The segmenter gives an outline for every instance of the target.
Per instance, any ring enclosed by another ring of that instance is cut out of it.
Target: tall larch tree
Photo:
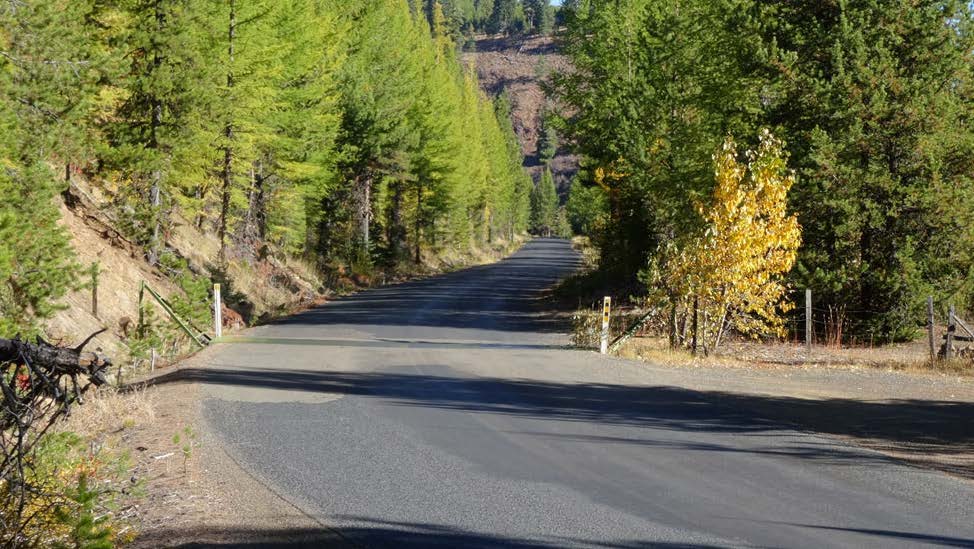
[[[106,120],[104,129],[109,146],[102,158],[104,166],[112,173],[104,174],[118,182],[118,201],[135,213],[124,228],[146,246],[149,264],[156,264],[162,251],[169,211],[180,195],[192,197],[199,203],[210,184],[210,147],[215,138],[213,124],[209,117],[214,102],[218,96],[213,77],[215,59],[206,56],[211,50],[208,41],[213,32],[203,10],[194,9],[194,3],[183,0],[127,0],[120,2],[112,40],[118,57],[124,61],[109,93],[118,98],[119,104],[112,117]]]

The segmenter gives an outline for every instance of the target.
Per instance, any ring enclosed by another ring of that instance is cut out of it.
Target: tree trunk
[[[403,189],[403,184],[400,180],[393,185],[392,192],[392,205],[390,211],[390,220],[388,232],[388,238],[393,251],[393,255],[398,259],[404,254],[408,254],[408,247],[405,241],[405,227],[403,226],[402,215],[403,199],[402,195]]]
[[[261,241],[267,240],[267,215],[266,192],[266,178],[263,171],[263,163],[260,159],[257,164],[256,193],[256,204],[255,219],[257,227],[257,233]]]
[[[485,216],[487,233],[487,244],[491,244],[493,241],[493,234],[492,213],[489,208],[486,208]]]
[[[151,174],[151,185],[149,191],[149,200],[152,230],[147,257],[149,265],[154,266],[158,263],[161,251],[160,237],[161,229],[161,194],[162,174],[158,164],[159,159],[155,158],[156,164]],[[162,114],[163,108],[162,101],[157,97],[152,97],[151,102],[150,141],[148,145],[149,149],[159,154],[158,132],[162,125]],[[161,2],[157,1],[154,6],[157,32],[163,32],[166,23],[165,15],[161,8]],[[153,60],[153,71],[157,74],[161,69],[164,58],[155,49]]]
[[[241,233],[241,240],[247,243],[256,250],[264,239],[263,222],[263,187],[262,164],[259,160],[250,167],[250,183],[248,191],[248,201],[247,210]]]
[[[360,235],[363,249],[367,251],[370,245],[371,200],[371,196],[372,176],[370,171],[365,176],[359,180],[358,199],[358,213],[360,228]]]
[[[674,303],[670,307],[668,322],[669,342],[670,349],[675,349],[677,346],[677,325],[676,304],[674,299]]]
[[[32,365],[44,368],[47,373],[54,375],[71,375],[88,374],[93,375],[110,362],[105,358],[93,353],[83,351],[84,346],[89,342],[91,338],[75,348],[56,347],[41,340],[36,344],[18,340],[0,339],[0,363],[21,362],[23,355]],[[96,384],[100,385],[106,382],[100,374],[92,379]]]
[[[420,254],[421,238],[422,212],[422,185],[418,182],[416,187],[417,191],[416,198],[417,196],[417,208],[415,224],[415,263],[419,264],[421,260]]]
[[[226,142],[224,149],[224,158],[222,178],[222,199],[219,228],[220,250],[221,263],[226,261],[227,233],[228,220],[233,179],[233,148],[234,130],[232,114],[230,114],[224,130]],[[229,0],[228,51],[228,61],[227,86],[229,95],[234,86],[234,75],[233,70],[236,21],[235,0]],[[228,110],[232,102],[232,98],[228,103]]]

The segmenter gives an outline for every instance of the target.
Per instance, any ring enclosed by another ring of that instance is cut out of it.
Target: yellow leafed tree
[[[747,151],[745,163],[740,160],[735,142],[729,137],[714,157],[716,184],[711,202],[697,204],[697,209],[704,221],[703,231],[673,245],[662,255],[666,258],[661,269],[652,270],[651,282],[663,287],[672,303],[674,321],[678,307],[693,316],[693,302],[697,300],[700,317],[697,334],[705,349],[715,348],[729,329],[754,336],[784,333],[782,314],[793,306],[785,301],[783,277],[793,267],[801,240],[801,230],[796,217],[787,213],[787,195],[796,179],[787,168],[781,142],[764,129],[757,151]]]

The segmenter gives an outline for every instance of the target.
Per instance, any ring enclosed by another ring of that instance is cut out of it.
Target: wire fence
[[[974,332],[967,326],[974,326],[974,322],[965,323],[962,316],[955,314],[953,303],[936,303],[932,297],[908,309],[895,311],[849,307],[839,304],[823,304],[817,301],[814,293],[801,289],[788,291],[787,296],[795,307],[784,315],[784,337],[764,337],[764,343],[786,343],[805,346],[807,350],[828,348],[853,350],[883,348],[894,340],[912,342],[911,352],[916,360],[933,360],[960,357],[974,358]],[[664,313],[658,313],[655,318],[646,318],[647,307],[645,302],[637,298],[623,298],[615,299],[610,326],[611,335],[631,332],[636,335],[666,335],[669,321]],[[583,317],[576,318],[576,331],[586,331],[585,336],[577,338],[588,343],[598,330],[597,318],[601,313],[603,303],[600,299],[585,304]],[[875,319],[891,315],[897,316],[898,334],[894,339]],[[924,345],[915,344],[922,341]]]

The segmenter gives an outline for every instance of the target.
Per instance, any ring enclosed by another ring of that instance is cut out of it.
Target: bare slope
[[[514,127],[522,146],[526,166],[537,182],[542,170],[537,152],[541,115],[547,103],[541,82],[553,71],[564,70],[569,66],[566,58],[558,52],[557,46],[551,37],[485,37],[476,40],[476,52],[465,53],[465,60],[474,62],[482,85],[489,94],[496,96],[505,91],[511,98]],[[577,170],[578,160],[562,145],[551,165],[560,191],[566,192],[571,179]]]
[[[82,179],[76,177],[62,197],[61,223],[70,236],[79,263],[86,268],[94,263],[98,265],[98,301],[97,318],[92,309],[92,293],[89,275],[82,277],[83,286],[62,300],[63,309],[46,323],[45,329],[48,339],[69,345],[79,342],[93,332],[105,328],[106,332],[95,339],[95,345],[119,364],[130,365],[130,350],[127,343],[134,336],[138,317],[138,300],[140,286],[143,280],[168,300],[183,292],[160,268],[151,268],[145,260],[144,251],[122,234],[108,204],[109,200],[97,187]],[[215,236],[197,230],[174,214],[177,221],[172,231],[165,235],[167,248],[188,262],[191,271],[201,276],[230,281],[225,286],[225,300],[245,322],[253,322],[265,315],[273,316],[317,299],[320,285],[304,266],[284,262],[271,256],[258,260],[231,261],[226,273],[216,273],[218,246]],[[159,354],[167,357],[180,354],[169,349],[158,349]],[[147,299],[157,318],[164,318],[164,313]],[[241,318],[228,312],[225,324]],[[211,303],[197,303],[200,310],[209,310]],[[200,327],[212,331],[212,326]]]

